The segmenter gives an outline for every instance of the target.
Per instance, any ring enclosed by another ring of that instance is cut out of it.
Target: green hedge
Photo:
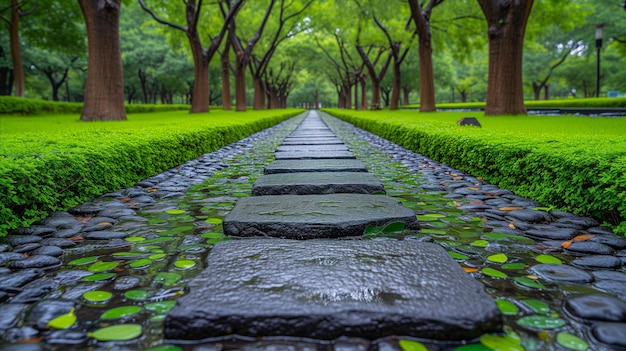
[[[575,117],[487,117],[475,113],[484,128],[464,127],[457,126],[454,122],[469,113],[438,113],[424,114],[413,111],[350,111],[333,109],[327,112],[409,149],[513,191],[520,195],[530,197],[548,206],[599,219],[621,234],[626,233],[626,138],[626,119]]]
[[[609,108],[626,108],[626,98],[585,98],[583,99],[563,99],[541,100],[527,100],[524,102],[527,108]],[[485,105],[485,102],[469,102],[465,103],[445,103],[437,104],[437,108],[448,109],[484,109]],[[413,109],[417,109],[421,106],[418,104],[404,105],[402,108]]]
[[[10,96],[0,96],[0,115],[5,114],[18,115],[37,115],[44,114],[71,113],[80,114],[82,111],[83,103],[59,102],[34,99],[29,99]],[[154,112],[158,112],[182,110],[189,110],[190,105],[174,104],[162,104],[158,105],[154,104],[128,104],[126,107],[126,113]]]
[[[190,114],[185,111],[149,114],[129,115],[129,121],[85,123],[76,121],[76,116],[0,116],[0,123],[3,127],[2,142],[0,146],[0,236],[5,236],[8,230],[28,225],[52,211],[64,210],[104,193],[129,186],[139,181],[243,138],[299,114],[301,110],[252,111],[245,113],[218,111],[207,114]]]

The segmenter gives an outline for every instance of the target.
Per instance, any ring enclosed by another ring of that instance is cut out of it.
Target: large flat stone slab
[[[278,160],[301,159],[356,159],[353,153],[349,151],[310,151],[308,152],[279,152],[275,153],[275,159]]]
[[[306,139],[302,138],[297,138],[295,139],[285,139],[282,145],[333,145],[344,144],[344,142],[338,138],[319,139],[313,140]]]
[[[263,170],[265,174],[289,173],[300,172],[367,172],[367,169],[364,163],[355,159],[322,159],[318,160],[275,160]]]
[[[271,239],[247,239],[217,244],[208,256],[206,269],[187,285],[188,292],[167,315],[164,324],[165,338],[176,340],[195,340],[232,335],[258,337],[267,336],[300,337],[331,340],[344,336],[374,339],[392,335],[441,340],[470,340],[488,332],[501,331],[502,317],[493,299],[485,293],[482,285],[467,275],[445,250],[436,244],[410,241],[389,240],[379,241],[329,240],[298,241]]]
[[[363,194],[386,193],[383,184],[370,173],[360,172],[305,172],[301,173],[293,173],[271,174],[260,177],[255,181],[252,190],[252,194],[256,196],[265,195],[283,195],[287,194],[298,195],[349,193]]]
[[[403,207],[399,201],[390,197],[381,195],[345,194],[332,194],[330,195],[291,195],[257,196],[239,199],[231,212],[224,218],[223,225],[224,234],[239,237],[264,236],[294,239],[333,238],[362,235],[368,226],[380,226],[393,222],[404,222],[408,228],[419,229],[414,211]]]
[[[282,145],[276,148],[276,152],[317,152],[338,151],[349,151],[348,147],[343,144],[337,144],[335,145]]]

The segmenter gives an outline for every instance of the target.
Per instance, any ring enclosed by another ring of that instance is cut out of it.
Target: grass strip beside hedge
[[[626,137],[626,118],[579,117],[569,116],[556,117],[540,116],[510,117],[485,117],[483,113],[452,112],[420,113],[413,111],[361,111],[330,109],[325,111],[335,116],[414,151],[513,191],[520,195],[532,198],[548,206],[599,219],[612,227],[620,234],[626,234]],[[455,122],[465,116],[477,117],[484,128],[458,126]]]
[[[527,108],[626,108],[626,98],[579,98],[575,99],[570,99],[533,100],[526,100],[524,103]],[[467,102],[465,103],[443,103],[437,104],[437,108],[448,109],[485,109],[485,102]],[[419,109],[420,105],[418,104],[409,104],[401,107],[407,109]]]
[[[53,114],[81,114],[84,103],[70,102],[62,102],[23,98],[11,96],[0,96],[0,115],[30,115]],[[168,111],[189,110],[191,106],[182,104],[127,104],[125,107],[127,113],[163,112]]]
[[[52,211],[64,210],[104,193],[130,186],[138,181],[154,175],[224,146],[299,114],[302,110],[291,109],[245,112],[217,111],[206,114],[190,114],[184,111],[128,115],[128,121],[118,122],[79,122],[77,115],[1,116],[2,136],[0,147],[0,236],[5,236],[8,230],[28,225]]]

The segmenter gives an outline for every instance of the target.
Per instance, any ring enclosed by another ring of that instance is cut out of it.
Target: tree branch
[[[168,26],[172,28],[180,30],[184,32],[187,32],[187,27],[167,21],[159,17],[154,11],[147,7],[144,1],[145,0],[138,0],[139,3],[143,10],[150,14],[154,20],[161,24]]]

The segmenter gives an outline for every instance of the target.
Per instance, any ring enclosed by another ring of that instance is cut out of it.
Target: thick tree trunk
[[[403,88],[403,105],[408,105],[410,104],[409,93],[410,95],[410,90],[407,88]]]
[[[229,58],[230,48],[230,42],[227,41],[225,48],[221,56],[221,68],[222,90],[222,110],[232,110],[230,84],[230,62]]]
[[[344,90],[345,100],[345,106],[343,106],[347,109],[351,109],[352,107],[352,100],[351,89],[351,85],[349,82],[345,82],[344,85],[343,92]]]
[[[11,21],[9,25],[10,35],[10,48],[13,67],[13,75],[15,86],[15,96],[24,97],[25,89],[25,82],[24,71],[21,53],[21,49],[19,39],[19,7],[18,0],[11,0]]]
[[[209,65],[207,56],[199,40],[190,35],[188,35],[194,63],[194,79],[192,103],[190,113],[200,113],[209,112],[210,98],[209,71]]]
[[[265,101],[266,91],[263,83],[260,77],[253,76],[254,92],[254,101],[253,108],[256,110],[262,110],[266,109]],[[276,108],[270,103],[268,108]],[[270,94],[272,93],[270,90]]]
[[[524,103],[523,96],[522,68],[523,44],[527,21],[533,5],[533,0],[520,0],[503,4],[497,0],[478,0],[485,15],[488,25],[489,51],[489,69],[485,115],[518,115],[527,113]]]
[[[235,68],[235,93],[236,107],[236,111],[243,112],[247,111],[246,90],[246,81],[245,76],[247,63],[240,62],[239,58]]]
[[[544,100],[549,100],[550,98],[550,85],[548,84],[544,86]]]
[[[119,34],[119,20],[121,9],[121,0],[103,0],[99,1],[85,0],[78,0],[86,23],[88,43],[88,72],[85,93],[85,100],[81,117],[81,121],[110,120],[126,120],[126,114],[124,104],[124,89],[123,70],[120,47]]]
[[[401,89],[401,79],[400,64],[394,62],[393,67],[393,81],[392,94],[389,108],[392,110],[396,110],[399,108],[399,104]]]
[[[418,47],[420,66],[420,112],[432,112],[436,111],[433,67],[432,56],[432,45],[430,36],[419,36],[419,47]]]

